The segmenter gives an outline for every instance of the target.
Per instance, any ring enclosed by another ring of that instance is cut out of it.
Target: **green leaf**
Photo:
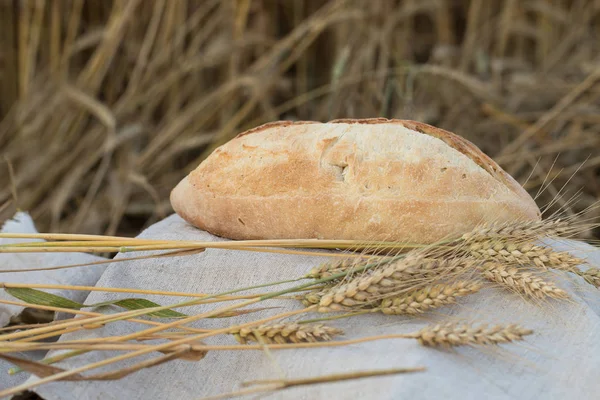
[[[243,315],[261,311],[271,309],[280,308],[278,307],[261,307],[263,308],[243,309],[233,310],[222,312],[218,314],[208,317],[206,318],[228,318]]]
[[[84,305],[60,296],[34,289],[28,288],[7,288],[4,290],[12,296],[25,302],[40,305],[41,305],[72,309],[79,309],[85,306]]]
[[[87,305],[84,307],[97,307],[109,305],[114,305],[130,310],[138,310],[148,308],[157,307],[161,307],[161,305],[146,299],[140,298],[129,298],[127,299],[123,299],[104,302],[91,305]],[[175,311],[167,309],[150,313],[146,315],[162,318],[183,318],[188,316],[188,315]]]
[[[138,310],[156,307],[161,307],[161,305],[149,300],[141,298],[132,298],[112,300],[95,304],[87,305],[82,304],[57,295],[30,288],[9,288],[5,287],[4,290],[12,296],[25,302],[33,304],[57,307],[71,309],[76,309],[114,305],[129,310]],[[188,315],[175,311],[167,309],[150,313],[146,315],[161,318],[183,318],[188,316]]]

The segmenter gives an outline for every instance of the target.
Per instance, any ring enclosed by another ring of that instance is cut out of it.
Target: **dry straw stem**
[[[134,317],[144,315],[150,313],[149,309],[142,310],[126,311],[121,313],[108,315],[102,314],[98,314],[98,316],[81,319],[70,320],[53,325],[36,328],[25,331],[3,335],[2,340],[11,340],[18,339],[35,335],[45,334],[49,333],[60,332],[64,329],[75,327],[79,327],[84,330],[88,326],[99,326],[106,323],[119,320],[130,320]],[[21,303],[13,302],[19,304],[28,304],[26,303]],[[45,309],[51,309],[50,307],[45,307]],[[54,309],[58,309],[58,307],[51,307]],[[74,310],[70,310],[72,313]]]
[[[0,273],[22,273],[38,271],[46,271],[67,269],[81,267],[86,267],[96,265],[108,264],[142,260],[151,258],[183,256],[197,253],[204,250],[194,250],[190,251],[184,250],[175,250],[177,251],[167,252],[160,254],[156,254],[144,256],[121,258],[113,258],[95,262],[71,264],[48,267],[31,268],[11,269],[0,269]]]
[[[236,339],[240,343],[245,344],[251,341],[268,344],[277,343],[281,344],[286,343],[329,341],[333,337],[344,333],[339,329],[318,324],[313,325],[292,323],[281,323],[273,325],[263,325],[256,327],[233,330],[230,332]]]
[[[25,383],[6,390],[0,391],[0,396],[8,396],[52,381],[63,380],[70,377],[75,376],[83,372],[156,351],[167,351],[179,345],[191,343],[201,339],[219,334],[227,333],[232,329],[249,327],[268,322],[272,320],[299,314],[307,310],[298,310],[242,324],[236,327],[231,327],[213,330],[209,333],[199,334],[157,345],[149,346],[149,348],[137,350],[132,352],[82,366],[68,371],[58,372],[40,379],[34,382]],[[255,303],[258,300],[247,300],[247,301],[183,319],[181,320],[131,334],[119,337],[120,340],[124,341],[166,330],[173,327],[196,320],[209,317],[224,312],[229,311]]]
[[[260,385],[261,386],[244,389],[238,391],[212,396],[202,398],[202,400],[208,400],[227,399],[238,396],[264,392],[270,392],[298,386],[338,382],[342,381],[353,380],[406,373],[422,372],[426,369],[420,366],[415,368],[405,368],[384,370],[368,371],[364,371],[336,374],[327,375],[309,378],[270,380],[266,380],[246,382],[242,383],[242,386]]]
[[[162,355],[151,359],[142,361],[134,364],[114,371],[86,376],[79,374],[73,374],[64,380],[73,381],[104,381],[121,379],[139,370],[159,365],[174,359],[183,359],[191,361],[198,361],[205,357],[206,351],[192,350],[191,345],[184,345],[171,350],[163,350],[159,351]],[[0,358],[10,362],[39,377],[44,378],[60,373],[66,372],[64,369],[29,360],[19,358],[6,354],[0,354]]]
[[[394,242],[354,240],[284,239],[278,240],[256,240],[211,242],[197,241],[131,239],[103,241],[82,239],[84,240],[74,240],[47,242],[30,242],[14,244],[0,245],[0,253],[27,253],[50,252],[83,252],[100,253],[115,252],[126,253],[131,252],[176,250],[181,253],[169,252],[153,256],[165,256],[188,255],[208,249],[220,249],[315,256],[324,256],[332,258],[364,258],[362,254],[343,254],[320,251],[303,251],[291,249],[345,249],[353,251],[379,249],[384,248],[388,251],[399,252],[422,247],[424,245]],[[27,237],[32,239],[44,237],[45,234],[28,234]],[[0,238],[13,238],[14,234],[6,233],[0,233]],[[31,270],[59,269],[67,268],[67,266],[61,266]],[[75,267],[92,264],[78,264],[70,267]],[[9,270],[3,272],[19,272]]]
[[[174,308],[194,305],[211,302],[211,299],[219,301],[219,296],[260,287],[269,286],[291,282],[289,281],[281,281],[279,282],[238,289],[223,293],[214,295],[207,295],[203,297],[167,306],[151,307],[139,310],[135,310],[106,315],[101,314],[97,317],[89,318],[84,322],[73,320],[66,321],[49,326],[31,329],[27,331],[9,334],[3,337],[5,339],[15,339],[23,337],[42,334],[46,337],[50,337],[69,332],[92,327],[99,327],[104,324],[117,321],[125,320],[129,320],[133,317],[149,314],[155,311],[160,311]],[[290,289],[272,294],[250,296],[252,298],[241,304],[253,304],[266,298],[281,297],[277,295],[288,293],[294,291],[294,289]],[[196,319],[196,315],[179,320],[182,322],[190,322]],[[167,327],[177,326],[177,323],[170,323]],[[235,305],[231,307],[237,308]],[[297,280],[291,280],[292,282]]]
[[[423,313],[431,309],[455,303],[457,297],[466,296],[477,292],[481,286],[475,282],[464,281],[452,283],[430,286],[403,296],[388,298],[384,299],[378,308],[382,313],[391,315],[410,314],[418,314]]]
[[[99,316],[105,316],[104,314],[93,312],[76,310],[58,307],[37,305],[38,304],[27,303],[5,300],[0,300],[0,303],[46,310],[57,312],[63,312],[78,315],[82,315],[90,317]],[[35,336],[27,337],[11,343],[25,343],[49,337],[57,336],[63,333],[84,329],[94,329],[94,327],[101,327],[103,324],[91,324],[85,320],[80,320],[81,323],[72,328],[65,329]],[[79,351],[72,353],[66,353],[50,358],[43,359],[41,362],[49,364],[56,362],[78,355],[85,353],[85,351]],[[164,324],[155,321],[131,318],[127,318],[128,321],[153,326],[160,326]],[[183,330],[181,333],[203,333],[211,331],[206,329],[193,328],[184,326],[180,326],[176,328]],[[106,337],[97,339],[95,341],[114,341],[120,339],[117,337]],[[21,368],[12,368],[8,373],[13,374],[20,372]],[[60,325],[65,322],[55,321],[47,325]],[[40,325],[32,325],[30,330],[40,328]],[[2,336],[3,341],[7,336]],[[24,333],[33,333],[26,331]]]
[[[187,344],[199,339],[225,333],[233,329],[249,327],[274,320],[310,311],[314,307],[310,307],[306,309],[288,312],[256,321],[249,322],[238,326],[214,330],[209,333],[200,334],[172,341],[168,343],[155,345],[148,349],[137,350],[132,353],[115,357],[74,369],[76,370],[56,372],[37,381],[29,384],[24,384],[17,387],[0,392],[0,396],[6,396],[44,383],[76,376],[81,372],[96,368],[155,351],[166,351],[179,344]],[[111,337],[110,340],[124,341],[143,337],[201,319],[206,318],[249,305],[264,300],[277,297],[295,290],[303,289],[315,285],[311,283],[280,291],[271,293],[260,298],[249,300],[215,310],[181,319],[161,326],[144,330],[120,337]],[[143,310],[115,314],[107,317],[91,318],[87,323],[111,322],[156,311],[195,304],[198,300],[192,300],[187,302],[160,307],[154,307]],[[6,339],[23,335],[22,331],[2,337]],[[51,327],[35,329],[36,333],[43,333]],[[337,278],[333,276],[315,282],[320,283]],[[218,294],[220,295],[229,294],[236,291],[250,289],[245,288]],[[65,327],[73,325],[73,321],[58,325]],[[155,362],[162,362],[163,358],[158,358]],[[258,286],[270,286],[274,284],[267,284]],[[148,364],[139,364],[141,368]]]
[[[322,383],[370,377],[391,375],[400,373],[417,372],[425,371],[425,368],[419,367],[414,368],[405,368],[374,371],[354,372],[328,375],[312,378],[305,378],[289,380],[262,380],[246,382],[242,386],[247,386],[259,384],[274,383],[280,382],[285,383],[285,387],[289,387],[307,384]]]
[[[9,334],[2,336],[4,340],[21,338],[34,335],[45,334],[52,336],[58,332],[62,332],[63,329],[86,329],[89,327],[97,327],[112,322],[127,320],[132,320],[130,318],[149,314],[155,311],[160,311],[179,307],[195,305],[203,300],[196,299],[181,303],[165,306],[155,307],[151,307],[139,310],[134,310],[111,314],[101,314],[96,317],[91,317],[80,320],[78,319],[65,321],[61,323],[50,326],[32,329],[26,331]],[[192,316],[184,318],[178,321],[183,323],[192,321],[203,317]],[[253,304],[259,302],[260,298],[248,300],[239,304]],[[179,325],[178,323],[161,324],[160,326],[172,327]],[[234,305],[226,308],[230,311],[238,307]],[[210,314],[211,317],[219,314]],[[164,330],[159,327],[157,331]]]
[[[516,325],[498,325],[491,327],[484,325],[475,326],[463,323],[447,323],[427,327],[416,333],[411,336],[419,341],[419,343],[425,346],[440,347],[452,347],[468,345],[472,346],[487,345],[494,345],[523,340],[524,336],[532,334],[532,330],[526,329]]]
[[[62,312],[77,315],[83,315],[89,317],[103,317],[107,315],[95,312],[77,310],[51,306],[46,306],[30,303],[5,300],[0,299],[0,304],[5,304],[37,309],[46,310],[57,312]],[[150,320],[131,318],[126,318],[127,321],[148,325],[157,326],[163,325],[163,323]],[[188,332],[201,333],[208,331],[205,329],[194,328],[183,326],[177,328]],[[62,325],[64,321],[54,321],[47,326]],[[31,327],[34,329],[40,328],[40,324],[36,324]],[[6,340],[6,336],[1,336],[2,340]],[[83,320],[79,322],[86,322]],[[31,331],[32,329],[27,330]]]
[[[95,325],[128,319],[158,311],[199,304],[213,298],[247,290],[297,281],[302,278],[288,280],[242,288],[229,291],[166,306],[155,307],[118,313],[91,318],[86,323]],[[292,292],[309,288],[321,283],[336,279],[338,276],[335,275],[329,278],[326,278],[280,291],[272,292],[238,304],[223,308],[224,312],[228,311],[261,301],[279,297]],[[4,339],[12,339],[39,334],[45,334],[54,331],[60,332],[61,329],[70,328],[79,326],[83,328],[81,324],[77,321],[68,321],[57,325],[33,329],[26,332],[18,332],[4,336]],[[210,312],[208,313],[187,317],[171,323],[163,325],[163,328],[155,328],[133,334],[125,337],[128,339],[160,331],[170,327],[174,327],[203,318],[218,315]]]
[[[11,324],[3,326],[5,327],[0,328],[0,334],[1,336],[3,332],[10,332],[19,330],[23,330],[44,326],[56,324],[57,322],[60,323],[60,321],[53,321],[49,322],[43,323],[19,324],[11,325]]]
[[[29,336],[36,334],[43,334],[67,328],[76,327],[86,328],[84,325],[97,326],[117,321],[127,320],[135,317],[149,314],[155,311],[160,311],[174,308],[194,305],[213,296],[208,296],[203,298],[191,300],[166,306],[152,307],[139,310],[134,310],[111,314],[94,317],[86,318],[85,322],[74,320],[66,321],[60,324],[39,328],[32,329],[24,332],[18,332],[3,336],[3,340],[14,339]],[[173,323],[164,324],[159,327],[153,329],[160,331],[202,318],[209,316],[219,315],[210,312],[197,316],[192,316],[181,319]],[[259,302],[262,298],[254,298],[231,306],[225,307],[226,311],[230,311],[243,305],[253,304]]]
[[[58,266],[37,268],[15,269],[0,269],[0,273],[21,273],[37,271],[45,271],[67,269],[80,267],[84,267],[103,264],[116,263],[141,260],[152,258],[186,256],[196,254],[205,250],[206,249],[193,249],[191,250],[178,250],[144,256],[121,258],[116,258],[100,261],[88,263],[71,264]],[[332,258],[342,257],[346,258],[349,256],[335,253],[325,253],[313,251],[297,251],[286,249],[260,248],[245,248],[241,247],[236,249],[242,251],[250,251],[274,253],[278,254],[320,256],[326,256]],[[357,255],[356,257],[361,257]]]
[[[96,291],[116,293],[138,294],[157,295],[163,295],[177,297],[207,297],[212,295],[204,293],[195,293],[181,292],[128,288],[114,288],[89,286],[67,285],[41,284],[28,284],[0,282],[0,289],[5,288],[21,288],[44,289],[60,289],[86,291]],[[216,296],[212,299],[208,299],[202,302],[204,303],[209,303],[223,301],[227,301],[253,298],[262,296],[264,294],[254,294],[250,295],[224,296]]]
[[[497,263],[492,263],[483,264],[483,275],[488,279],[514,291],[518,292],[537,299],[551,298],[558,299],[569,299],[568,293],[561,289],[553,282],[545,280],[531,272],[522,272],[516,267],[512,267]]]

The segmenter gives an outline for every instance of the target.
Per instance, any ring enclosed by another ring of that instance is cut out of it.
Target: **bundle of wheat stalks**
[[[0,392],[0,397],[49,382],[60,380],[95,380],[119,379],[133,372],[174,359],[200,361],[208,351],[233,350],[255,350],[339,346],[381,339],[415,339],[422,345],[431,347],[490,346],[522,340],[533,331],[514,324],[489,325],[455,320],[433,320],[432,324],[417,331],[347,340],[336,340],[342,331],[329,323],[334,319],[355,317],[367,313],[381,313],[389,315],[419,316],[452,304],[487,287],[501,287],[535,303],[568,300],[570,295],[551,279],[552,274],[569,274],[581,277],[590,285],[600,287],[600,269],[567,252],[559,252],[543,243],[543,239],[571,237],[589,226],[575,225],[571,219],[553,219],[540,222],[519,222],[481,226],[460,237],[425,246],[409,245],[389,242],[317,241],[288,241],[191,242],[132,239],[99,236],[46,234],[30,235],[4,234],[0,237],[38,237],[49,241],[0,246],[0,252],[69,251],[112,251],[116,248],[127,251],[168,250],[163,256],[195,253],[208,247],[260,251],[275,251],[273,247],[363,248],[360,253],[324,253],[332,259],[313,268],[304,276],[281,282],[272,282],[259,286],[264,287],[303,280],[307,282],[282,290],[249,295],[237,294],[257,287],[241,288],[226,293],[208,294],[192,294],[133,289],[93,288],[102,291],[189,296],[192,300],[164,306],[148,301],[144,303],[122,300],[111,303],[129,310],[112,314],[84,311],[69,305],[69,300],[38,290],[57,288],[57,285],[3,284],[5,290],[24,302],[0,301],[46,310],[67,312],[81,316],[71,320],[33,325],[18,325],[2,329],[0,357],[14,364],[13,373],[24,370],[40,376],[39,380]],[[266,309],[247,307],[271,299],[301,301],[305,307],[255,320],[213,329],[191,328],[188,323],[205,319],[243,315]],[[147,327],[125,336],[70,340],[68,336],[56,344],[43,340],[83,329],[94,329],[124,319],[142,324]],[[69,370],[49,365],[89,351],[125,350],[124,354]],[[416,372],[422,369],[402,369],[394,372],[386,371],[348,376],[332,376],[302,383],[287,381],[254,390],[274,390],[296,385],[393,373]],[[159,352],[157,357],[112,372],[83,376],[83,372],[145,354]],[[28,361],[9,354],[43,349],[71,350],[38,362]],[[233,302],[196,315],[180,314],[172,309],[193,305]],[[204,340],[219,335],[228,335],[237,340],[239,345],[207,345]],[[145,315],[175,319],[167,323],[138,318]],[[321,312],[319,318],[299,319],[299,314]],[[159,344],[146,344],[151,339]],[[85,288],[68,286],[75,290]]]

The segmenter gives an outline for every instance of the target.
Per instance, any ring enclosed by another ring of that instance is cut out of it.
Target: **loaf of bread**
[[[462,234],[482,223],[540,219],[540,211],[533,200],[519,184],[473,144],[457,135],[422,123],[406,120],[371,119],[355,120],[346,119],[327,123],[309,122],[278,122],[266,124],[243,133],[217,149],[175,187],[171,194],[171,203],[175,211],[188,222],[215,235],[233,239],[274,239],[297,238],[376,240],[428,243]]]

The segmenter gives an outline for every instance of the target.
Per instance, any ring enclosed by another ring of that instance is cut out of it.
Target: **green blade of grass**
[[[98,307],[114,305],[129,310],[137,310],[156,307],[161,307],[161,305],[149,300],[141,298],[130,298],[114,300],[93,304],[87,305],[73,301],[64,297],[38,290],[29,288],[4,288],[4,290],[12,296],[25,302],[40,305],[73,309],[77,309],[93,307]],[[147,314],[150,316],[160,318],[183,318],[188,316],[179,312],[166,309]]]
[[[27,303],[64,308],[77,309],[84,307],[84,304],[79,303],[63,297],[53,294],[38,290],[29,288],[4,288],[5,291],[12,296]]]
[[[147,308],[160,307],[161,305],[152,301],[146,299],[140,298],[126,298],[128,299],[123,299],[98,303],[90,305],[84,305],[84,307],[99,307],[113,305],[118,306],[124,308],[128,310],[138,310]],[[183,318],[189,316],[186,314],[171,310],[163,310],[154,312],[147,315],[159,318]]]

